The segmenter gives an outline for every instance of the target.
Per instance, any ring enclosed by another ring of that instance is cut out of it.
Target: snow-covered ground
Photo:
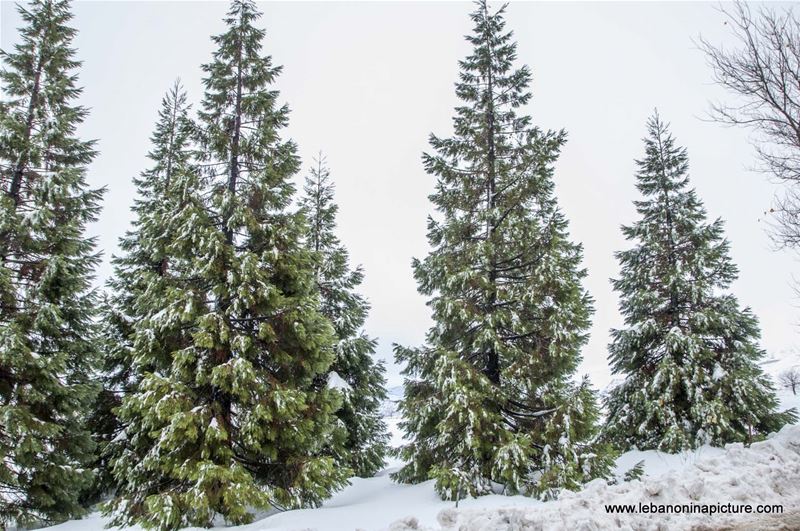
[[[401,465],[397,460],[390,460],[385,470],[370,479],[354,478],[351,484],[327,501],[321,508],[298,510],[266,515],[252,524],[236,527],[235,531],[412,531],[534,531],[626,529],[631,530],[734,529],[723,525],[743,522],[741,529],[778,529],[778,520],[766,518],[762,527],[755,526],[758,515],[741,516],[696,514],[692,515],[610,514],[605,511],[605,504],[751,504],[782,504],[784,512],[800,526],[800,458],[800,426],[790,426],[766,440],[746,448],[736,444],[723,448],[704,447],[689,453],[673,455],[652,451],[635,451],[624,454],[617,460],[617,472],[620,476],[640,461],[644,461],[644,475],[641,479],[610,486],[598,480],[589,484],[579,493],[564,492],[558,500],[545,503],[519,496],[512,497],[495,495],[461,501],[457,510],[452,502],[443,502],[434,493],[432,481],[416,485],[403,485],[392,482],[388,474]],[[108,520],[96,514],[49,528],[53,531],[101,531]],[[384,408],[394,447],[402,442],[394,403],[403,390],[394,387]],[[773,361],[767,360],[763,366],[769,374],[776,375],[791,366],[800,366],[800,355],[792,351]],[[782,407],[800,407],[800,400],[787,389],[779,389]]]
[[[663,504],[686,506],[706,506],[720,512],[731,505],[750,505],[755,512],[757,505],[781,505],[785,514],[800,512],[800,426],[789,426],[769,439],[745,448],[740,444],[729,445],[723,450],[701,451],[707,455],[692,455],[683,460],[675,459],[670,464],[672,468],[646,478],[609,486],[604,480],[594,480],[578,493],[565,492],[558,500],[532,507],[514,506],[486,509],[467,508],[458,510],[448,509],[438,515],[438,525],[429,527],[411,521],[396,523],[390,531],[432,530],[451,531],[527,531],[627,529],[631,530],[728,529],[725,525],[750,522],[763,515],[751,515],[729,514],[647,514],[643,513],[623,514],[607,512],[607,507],[612,504],[659,506]],[[772,520],[765,529],[780,529],[778,520]],[[641,455],[635,457],[656,457]]]

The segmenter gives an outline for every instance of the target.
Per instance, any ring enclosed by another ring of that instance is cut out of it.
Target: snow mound
[[[338,390],[344,393],[351,392],[352,388],[348,382],[336,372],[330,372],[328,379],[328,388]]]
[[[591,482],[578,492],[563,491],[558,500],[529,507],[509,507],[485,509],[445,509],[438,514],[439,528],[422,527],[413,519],[396,522],[389,528],[393,531],[427,530],[458,531],[546,531],[554,530],[585,531],[612,529],[639,530],[671,530],[704,528],[715,529],[765,517],[755,513],[757,505],[782,505],[784,516],[800,510],[800,426],[788,426],[766,440],[752,444],[748,449],[739,443],[727,445],[724,451],[703,456],[688,467],[669,471],[659,476],[608,486],[602,479]],[[607,506],[614,504],[639,504],[704,505],[712,506],[745,504],[752,507],[752,514],[701,514],[647,514],[643,513],[623,514],[607,512]]]

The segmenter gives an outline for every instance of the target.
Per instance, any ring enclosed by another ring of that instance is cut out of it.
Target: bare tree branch
[[[737,2],[730,7],[722,7],[719,11],[725,15],[725,23],[740,45],[735,49],[727,49],[712,44],[701,36],[696,44],[705,53],[716,82],[738,97],[734,103],[712,103],[711,118],[725,124],[747,127],[755,133],[753,140],[760,163],[759,170],[769,173],[786,185],[786,193],[777,199],[775,206],[771,211],[775,218],[773,237],[779,245],[796,249],[800,248],[800,21],[791,8],[777,10],[771,7],[761,7],[755,13],[747,3]]]

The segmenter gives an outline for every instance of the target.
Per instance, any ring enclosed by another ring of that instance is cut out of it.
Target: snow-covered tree
[[[197,178],[193,179],[191,134],[192,129],[185,92],[177,80],[163,99],[154,132],[151,138],[152,148],[148,154],[152,167],[133,180],[138,190],[132,210],[135,216],[132,229],[120,241],[121,256],[113,257],[114,275],[108,282],[111,294],[103,309],[101,345],[103,354],[103,389],[97,402],[91,421],[94,435],[99,444],[99,456],[95,467],[99,473],[92,493],[95,498],[114,489],[110,465],[120,452],[130,450],[124,431],[125,427],[114,410],[121,405],[122,398],[133,391],[146,372],[169,367],[170,353],[185,341],[185,333],[173,327],[156,330],[157,338],[150,346],[162,349],[157,357],[152,350],[136,362],[133,344],[135,323],[161,310],[171,288],[180,283],[179,279],[170,274],[170,243],[180,236],[186,222],[179,214],[185,205],[189,193],[197,193]]]
[[[373,360],[377,342],[362,331],[369,309],[369,303],[355,291],[364,278],[361,267],[350,269],[348,251],[335,234],[337,206],[334,202],[334,184],[321,153],[305,180],[304,193],[300,204],[307,218],[309,230],[306,240],[307,247],[316,253],[318,262],[315,267],[315,276],[321,299],[321,311],[333,324],[338,342],[336,346],[336,355],[327,383],[343,393],[343,404],[336,414],[347,428],[346,453],[337,457],[360,477],[370,477],[383,467],[387,447],[388,433],[380,412],[381,403],[386,397],[383,363]]]
[[[92,379],[97,359],[95,317],[96,298],[91,286],[93,270],[98,261],[94,239],[86,236],[86,225],[96,219],[103,190],[90,189],[85,180],[86,168],[95,156],[93,141],[83,141],[74,133],[88,111],[75,103],[82,90],[76,86],[76,70],[80,65],[71,46],[76,31],[68,25],[72,16],[67,2],[62,0],[34,0],[27,8],[17,7],[24,22],[15,50],[2,52],[3,69],[0,74],[4,99],[0,105],[0,309],[0,526],[52,523],[80,514],[80,495],[93,479],[87,465],[95,449],[85,422],[98,390]]]
[[[208,499],[205,489],[210,489],[206,478],[198,474],[198,467],[212,468],[205,444],[219,440],[219,434],[205,432],[211,414],[203,408],[202,396],[209,398],[208,376],[181,364],[198,350],[210,295],[203,261],[223,239],[209,214],[201,179],[193,158],[187,132],[190,128],[183,93],[176,88],[164,99],[150,154],[153,166],[136,180],[139,193],[133,208],[136,215],[132,230],[121,241],[122,255],[114,259],[115,276],[108,282],[113,291],[104,312],[105,391],[108,402],[98,415],[104,422],[97,431],[102,443],[101,466],[110,467],[110,476],[97,490],[107,487],[114,495],[107,508],[115,525],[141,524],[146,527],[170,529],[209,521],[209,512],[225,512]],[[187,412],[193,399],[200,403]],[[188,496],[195,495],[196,508]]]
[[[300,167],[294,142],[281,140],[280,131],[288,122],[288,107],[278,104],[279,93],[271,87],[281,69],[259,54],[264,31],[253,26],[260,14],[250,0],[234,0],[226,18],[227,30],[213,39],[218,47],[205,69],[205,92],[196,129],[199,152],[200,193],[184,193],[185,205],[176,213],[181,227],[167,244],[167,274],[177,281],[152,301],[145,293],[147,315],[134,325],[133,358],[146,375],[118,409],[131,450],[115,462],[114,473],[122,488],[110,506],[114,524],[138,524],[165,529],[210,525],[218,516],[235,525],[252,520],[252,510],[314,505],[345,484],[351,470],[336,466],[328,445],[345,438],[334,414],[342,401],[339,391],[316,385],[320,375],[326,375],[334,357],[335,335],[329,320],[322,315],[314,275],[315,256],[302,243],[307,230],[303,215],[287,211],[295,190],[290,180]],[[172,347],[158,336],[166,331],[174,332]],[[168,366],[161,368],[161,355],[169,355]]]
[[[520,492],[545,497],[562,488],[575,488],[587,479],[606,473],[609,460],[603,448],[592,445],[598,414],[595,395],[587,381],[573,382],[590,323],[592,300],[583,288],[582,247],[570,241],[565,217],[558,208],[554,192],[553,165],[565,140],[565,132],[542,131],[517,111],[530,100],[528,67],[514,68],[516,44],[504,29],[503,8],[492,14],[483,0],[472,14],[474,33],[467,38],[474,50],[463,62],[455,93],[464,104],[456,108],[452,138],[429,138],[435,153],[423,155],[426,171],[437,177],[436,190],[430,197],[442,219],[428,219],[431,254],[412,264],[421,294],[429,296],[434,322],[423,349],[396,347],[397,361],[405,364],[405,395],[400,405],[409,442],[399,453],[409,463],[394,476],[401,481],[417,482],[435,478],[437,491],[448,499],[488,493],[498,486],[506,493]]]
[[[627,327],[613,331],[609,357],[614,374],[625,374],[625,381],[609,393],[607,437],[624,450],[632,447],[677,452],[708,443],[719,445],[736,441],[748,442],[779,428],[796,417],[793,411],[779,413],[773,385],[757,364],[764,354],[757,344],[759,332],[757,319],[748,308],[741,309],[735,296],[726,291],[739,274],[729,255],[729,243],[724,237],[721,219],[708,223],[705,208],[694,190],[689,188],[687,151],[678,145],[656,113],[649,121],[644,158],[638,161],[637,187],[644,197],[635,203],[641,219],[622,229],[626,238],[635,244],[631,249],[616,253],[621,265],[621,276],[612,282],[621,297],[620,308]]]

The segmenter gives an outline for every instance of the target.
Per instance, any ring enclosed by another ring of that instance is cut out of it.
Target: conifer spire
[[[429,137],[434,153],[422,156],[426,170],[438,180],[431,198],[439,214],[428,222],[428,238],[433,250],[424,260],[412,263],[421,294],[428,295],[435,325],[428,333],[427,346],[420,349],[396,347],[397,361],[405,363],[406,391],[400,406],[409,443],[399,454],[410,462],[395,477],[414,482],[435,478],[437,491],[448,499],[490,493],[494,484],[501,484],[507,493],[519,492],[547,497],[560,488],[576,488],[582,481],[604,473],[609,461],[600,448],[589,449],[598,414],[594,394],[586,380],[576,386],[572,379],[586,341],[593,301],[583,288],[582,247],[569,241],[566,222],[554,196],[553,165],[565,140],[565,132],[540,131],[519,109],[531,100],[529,68],[515,68],[516,45],[503,20],[505,6],[493,13],[482,0],[473,13],[472,53],[462,61],[456,93],[461,101],[453,120],[454,135],[449,138]]]
[[[273,83],[280,70],[261,51],[262,30],[253,26],[260,15],[252,1],[235,0],[228,11],[226,32],[213,38],[218,48],[204,68],[206,88],[195,127],[197,159],[186,174],[180,205],[173,213],[177,229],[167,233],[168,289],[145,289],[140,304],[147,314],[133,326],[133,359],[145,376],[119,409],[131,450],[115,462],[114,474],[122,489],[112,504],[115,525],[136,523],[165,529],[210,525],[218,516],[235,525],[253,520],[252,511],[315,505],[345,484],[351,470],[336,466],[333,456],[344,451],[334,445],[346,438],[334,415],[342,401],[338,391],[316,385],[334,360],[335,332],[321,312],[314,276],[315,257],[302,243],[307,230],[302,214],[287,211],[295,192],[291,181],[299,166],[295,144],[280,135],[288,120],[288,107],[280,104]]]
[[[616,253],[621,265],[621,276],[612,283],[620,295],[620,309],[627,327],[613,330],[609,357],[614,374],[625,374],[625,381],[611,392],[607,401],[609,415],[605,435],[624,450],[632,447],[677,452],[709,443],[750,442],[797,418],[792,410],[778,414],[774,388],[757,363],[765,354],[758,346],[758,321],[749,308],[741,309],[735,296],[727,291],[739,272],[731,258],[721,219],[708,223],[707,213],[695,190],[689,187],[687,150],[679,146],[657,113],[648,120],[644,159],[638,160],[637,187],[644,198],[635,202],[640,219],[622,229],[626,238],[634,243],[633,248]]]
[[[315,275],[321,299],[321,311],[332,323],[337,336],[336,357],[330,369],[329,381],[339,385],[345,401],[336,414],[347,428],[347,439],[344,445],[345,453],[339,457],[342,463],[351,468],[360,477],[370,477],[383,468],[388,436],[385,423],[380,414],[380,406],[386,395],[383,363],[373,360],[377,343],[362,331],[369,309],[369,303],[355,291],[362,281],[364,275],[361,267],[350,269],[348,252],[335,234],[338,207],[334,201],[334,185],[324,157],[320,154],[305,181],[304,194],[300,203],[307,217],[309,228],[307,246],[317,254],[318,263],[315,268]]]
[[[178,238],[184,222],[178,213],[187,207],[189,194],[197,194],[197,178],[192,166],[191,124],[186,93],[178,79],[162,100],[148,155],[151,167],[133,180],[138,190],[132,209],[135,217],[131,229],[119,242],[121,254],[112,258],[114,274],[108,282],[109,294],[102,307],[103,388],[91,419],[92,428],[100,450],[96,467],[100,472],[90,499],[95,501],[116,487],[111,468],[113,463],[128,446],[128,434],[134,431],[114,413],[125,397],[133,392],[146,373],[169,368],[170,350],[175,348],[175,331],[160,330],[158,336],[161,351],[156,362],[154,357],[148,355],[146,363],[137,362],[134,346],[134,324],[158,311],[169,296],[169,291],[178,285],[171,270],[172,243]]]
[[[103,190],[90,189],[85,180],[86,167],[95,156],[94,142],[79,139],[74,132],[87,116],[86,109],[74,103],[82,91],[76,84],[79,63],[71,46],[76,30],[69,26],[72,15],[66,0],[34,0],[27,9],[18,6],[24,25],[20,30],[21,42],[11,51],[2,52],[4,67],[0,73],[5,99],[0,105],[0,305],[0,439],[0,526],[54,523],[81,514],[80,497],[93,478],[87,466],[95,449],[85,422],[97,390],[92,380],[96,361],[95,295],[91,287],[93,271],[99,260],[94,239],[86,236],[86,226],[96,219]]]

